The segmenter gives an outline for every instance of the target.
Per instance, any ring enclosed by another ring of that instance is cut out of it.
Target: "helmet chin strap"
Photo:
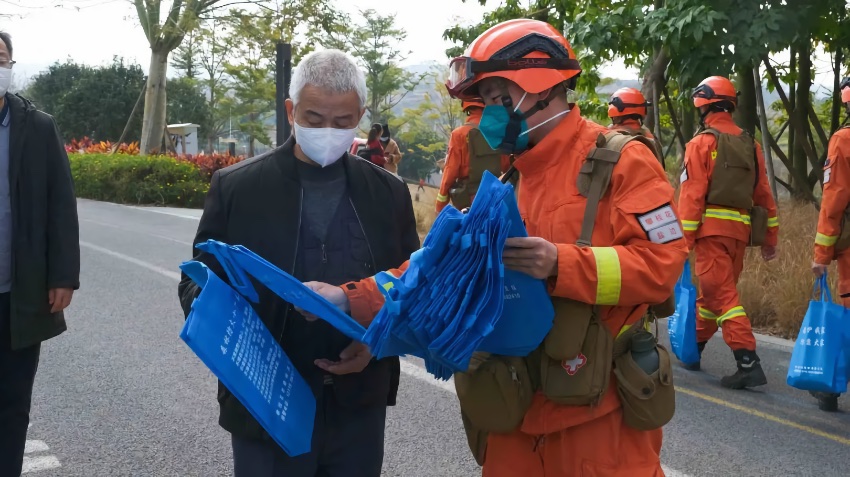
[[[518,110],[529,93],[525,92],[516,107],[513,107],[512,99],[506,88],[503,88],[501,97],[502,105],[509,110],[509,120],[500,149],[508,153],[514,153],[518,139],[522,133],[522,121],[547,108],[553,98],[554,89],[552,89],[547,97],[538,101],[528,110],[522,113]]]

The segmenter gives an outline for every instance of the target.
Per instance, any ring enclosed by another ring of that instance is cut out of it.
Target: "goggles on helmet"
[[[639,104],[631,103],[624,103],[621,97],[614,97],[609,101],[608,105],[613,105],[619,112],[623,112],[626,108],[635,107],[649,107],[652,103],[648,100],[643,103]]]
[[[727,100],[736,103],[737,101],[737,92],[736,96],[720,95],[716,94],[712,88],[707,84],[703,84],[695,88],[692,95],[692,98],[703,98],[709,100]]]
[[[570,58],[569,50],[549,37],[537,33],[533,33],[517,40],[497,52],[487,60],[474,60],[469,57],[458,57],[453,59],[450,64],[450,71],[446,86],[451,96],[455,97],[473,83],[476,75],[500,71],[532,69],[581,70],[578,60]],[[523,58],[531,52],[541,52],[547,54],[549,58]]]

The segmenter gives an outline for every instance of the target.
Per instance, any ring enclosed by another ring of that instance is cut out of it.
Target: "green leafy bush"
[[[91,154],[69,154],[72,175],[74,179],[77,196],[82,198],[126,204],[190,207],[202,207],[205,196],[209,186],[209,175],[202,172],[198,166],[192,163],[165,156],[142,156]]]

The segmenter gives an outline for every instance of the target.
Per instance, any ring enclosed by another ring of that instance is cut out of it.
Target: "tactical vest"
[[[715,163],[709,183],[706,204],[749,210],[753,208],[753,198],[755,189],[758,183],[759,173],[754,139],[745,131],[738,135],[722,133],[714,129],[709,128],[697,134],[712,134],[716,140],[716,150],[712,152],[712,159]]]
[[[640,141],[648,147],[663,166],[665,164],[660,144],[658,143],[657,139],[651,138],[651,131],[644,126],[641,126],[640,130],[636,131],[630,128],[620,128],[616,125],[611,129],[627,135],[640,136],[647,139],[646,141]]]
[[[623,329],[615,339],[601,320],[596,306],[563,298],[551,297],[556,313],[552,328],[539,348],[527,357],[498,356],[480,352],[474,353],[467,372],[455,374],[454,379],[469,447],[479,464],[483,464],[488,433],[509,433],[519,426],[531,405],[534,394],[539,391],[554,402],[566,405],[595,405],[606,394],[613,372],[617,377],[618,393],[622,403],[625,423],[639,430],[657,429],[670,421],[675,410],[671,363],[668,352],[657,344],[660,366],[654,374],[648,375],[635,365],[630,353],[630,338],[637,333],[648,333],[646,318],[640,324]],[[634,139],[647,145],[652,141],[644,136],[612,131],[599,135],[596,145],[589,153],[576,181],[579,191],[587,200],[578,245],[584,247],[590,246],[599,203],[609,187],[614,167],[620,158],[622,148]],[[584,356],[583,364],[565,372],[568,363]]]
[[[469,131],[467,137],[469,173],[468,177],[460,179],[450,191],[451,202],[455,208],[461,210],[470,206],[482,180],[484,171],[488,171],[496,177],[501,176],[501,152],[490,147],[477,127],[473,127]]]

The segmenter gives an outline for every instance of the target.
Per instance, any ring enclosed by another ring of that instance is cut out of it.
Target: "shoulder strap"
[[[721,132],[715,129],[711,128],[705,128],[699,131],[694,135],[697,136],[704,134],[709,134],[713,135],[716,139],[722,134]]]
[[[590,245],[599,203],[608,188],[615,164],[619,161],[623,147],[637,137],[617,131],[611,131],[597,136],[596,146],[590,150],[582,167],[579,176],[589,176],[589,183],[586,187],[586,192],[581,190],[585,188],[579,183],[579,189],[587,198],[580,236],[577,242],[579,246],[586,247]]]

